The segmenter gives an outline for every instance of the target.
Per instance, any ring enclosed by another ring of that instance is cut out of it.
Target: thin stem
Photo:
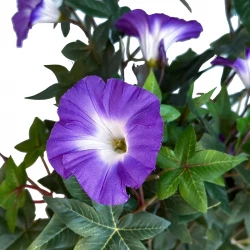
[[[140,47],[138,47],[131,53],[133,54],[130,54],[127,60],[123,62],[123,66],[125,69],[127,65],[134,57],[140,50]]]
[[[229,0],[225,0],[225,7],[226,17],[230,32],[230,35],[233,36],[234,34],[234,30],[231,22],[230,15],[231,5],[231,1]]]
[[[41,159],[46,170],[49,176],[51,174],[48,166],[43,156],[40,156]]]
[[[42,195],[48,196],[52,196],[52,194],[41,188],[37,186],[30,185],[26,184],[25,186],[24,184],[24,187],[32,189],[39,191]]]
[[[69,9],[73,15],[76,19],[78,21],[71,20],[70,18],[70,21],[71,23],[76,25],[80,27],[88,38],[89,38],[90,35],[83,22],[82,21],[72,8],[69,8]]]
[[[37,186],[39,189],[39,186],[32,180],[28,177],[27,178],[28,182],[34,186]]]
[[[128,59],[130,56],[130,37],[127,38],[126,51],[126,55]]]
[[[247,239],[238,240],[233,242],[233,244],[247,245],[250,244],[250,238],[245,238]]]
[[[153,197],[145,202],[144,205],[140,207],[135,211],[132,213],[137,213],[141,211],[145,211],[147,208],[149,206],[154,203],[157,199],[158,198],[157,195],[154,195]]]
[[[144,196],[143,188],[142,184],[139,188],[140,200],[141,205],[142,207],[145,203]]]
[[[247,93],[245,102],[244,107],[244,109],[240,116],[243,117],[247,111],[250,106],[250,104],[248,104],[250,95],[250,90],[248,90]]]
[[[161,86],[161,82],[162,83],[165,71],[164,67],[162,67],[161,70],[161,72],[159,80],[159,86]]]
[[[33,200],[33,203],[36,204],[42,204],[46,202],[43,200]]]

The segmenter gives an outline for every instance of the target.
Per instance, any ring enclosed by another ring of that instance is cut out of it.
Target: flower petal
[[[195,21],[187,21],[162,14],[158,14],[148,15],[142,10],[137,9],[127,13],[118,20],[115,25],[119,29],[128,35],[138,37],[140,41],[141,50],[144,57],[147,62],[151,60],[159,60],[164,57],[162,54],[158,54],[163,51],[159,49],[162,45],[162,41],[164,38],[164,46],[166,50],[175,42],[183,41],[188,40],[192,38],[198,38],[203,29],[201,25]]]
[[[89,196],[95,201],[107,205],[115,205],[124,203],[128,200],[129,196],[127,195],[125,186],[121,177],[118,171],[116,164],[108,166],[101,160],[97,152],[89,150],[84,152],[73,153],[65,155],[63,160],[67,170],[73,173],[76,177],[79,183],[84,189]]]
[[[250,86],[250,70],[249,65],[250,67],[249,60],[247,59],[243,60],[245,59],[238,58],[234,61],[224,58],[220,57],[216,57],[211,63],[213,65],[220,65],[230,67],[234,69],[242,81],[246,88],[249,88]],[[250,54],[248,49],[246,52],[246,58],[249,58]]]
[[[158,151],[161,145],[161,141],[163,130],[163,122],[160,115],[160,104],[158,99],[154,95],[147,91],[140,88],[129,85],[118,79],[109,79],[106,85],[101,78],[94,76],[90,76],[85,78],[76,84],[62,96],[59,105],[58,113],[61,120],[55,124],[47,144],[47,151],[49,160],[57,172],[65,178],[74,174],[88,195],[94,200],[100,203],[108,205],[116,205],[126,202],[129,197],[126,193],[126,186],[133,187],[139,187],[155,167],[156,157]],[[117,149],[115,145],[117,140],[124,140],[125,147]]]
[[[17,36],[17,47],[22,47],[22,41],[26,39],[28,35],[29,29],[31,29],[30,21],[30,17],[32,10],[28,9],[24,9],[16,13],[12,18],[13,25]]]

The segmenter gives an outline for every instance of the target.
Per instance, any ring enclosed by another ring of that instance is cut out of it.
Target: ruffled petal
[[[63,162],[67,170],[73,173],[76,177],[79,183],[85,191],[93,200],[102,204],[109,205],[116,205],[124,203],[128,200],[129,197],[126,192],[126,188],[121,176],[119,175],[117,164],[107,166],[100,158],[97,151],[88,151],[68,154],[64,156]]]

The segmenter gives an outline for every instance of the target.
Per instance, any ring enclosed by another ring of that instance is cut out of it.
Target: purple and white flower
[[[155,14],[149,15],[142,10],[137,9],[125,14],[115,24],[117,28],[125,33],[125,34],[139,38],[140,45],[142,53],[144,58],[149,64],[154,66],[161,58],[166,58],[166,51],[173,43],[181,41],[185,41],[194,38],[198,38],[203,29],[201,25],[196,21],[185,21],[185,20],[167,16],[168,15],[162,14]]]
[[[59,8],[62,4],[63,0],[18,0],[17,5],[18,11],[12,18],[13,25],[17,36],[17,47],[22,47],[23,40],[27,38],[29,30],[33,27],[32,26],[38,23],[54,23],[58,22],[61,16],[61,12],[60,12]]]
[[[236,72],[240,78],[247,89],[250,89],[250,47],[246,49],[245,55],[245,59],[239,58],[238,58],[234,61],[221,57],[217,57],[210,63],[213,65],[218,65],[227,66],[233,68]]]
[[[72,175],[75,175],[79,183],[90,197],[97,202],[108,205],[115,205],[125,203],[129,197],[126,191],[126,187],[138,188],[145,180],[150,173],[155,169],[156,157],[161,145],[163,130],[163,123],[160,113],[160,104],[158,98],[151,93],[143,89],[128,84],[118,79],[109,79],[106,84],[102,79],[96,76],[90,76],[83,79],[76,84],[63,95],[60,101],[58,110],[59,120],[53,128],[47,144],[47,152],[49,160],[54,169],[64,178],[68,178]]]

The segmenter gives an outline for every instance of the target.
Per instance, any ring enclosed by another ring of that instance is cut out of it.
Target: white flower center
[[[119,161],[123,159],[126,154],[128,150],[128,144],[126,140],[126,134],[124,128],[124,124],[120,121],[116,121],[101,119],[95,119],[96,123],[96,134],[92,136],[85,136],[79,140],[77,144],[80,150],[97,150],[100,157],[106,164],[111,164]]]

